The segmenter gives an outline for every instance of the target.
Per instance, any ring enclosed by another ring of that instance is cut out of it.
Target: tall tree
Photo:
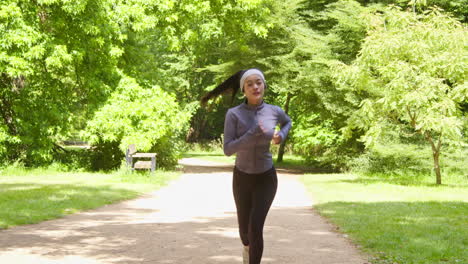
[[[442,183],[439,159],[443,144],[450,140],[460,142],[464,119],[460,106],[468,100],[468,86],[466,82],[468,71],[468,63],[465,42],[467,35],[466,27],[455,19],[435,9],[422,15],[412,12],[404,12],[395,7],[387,9],[383,15],[373,15],[368,17],[369,30],[358,59],[349,66],[342,64],[336,68],[335,76],[344,89],[367,94],[368,98],[361,101],[359,111],[354,112],[349,121],[349,129],[361,129],[366,132],[363,138],[368,146],[388,130],[397,127],[410,127],[416,133],[422,134],[431,146],[437,185]]]
[[[76,1],[60,0],[39,0],[35,1],[5,0],[0,3],[0,99],[0,156],[10,159],[20,159],[34,163],[51,160],[55,143],[65,136],[73,126],[83,127],[96,110],[103,106],[124,75],[135,77],[143,89],[157,85],[168,92],[174,92],[183,103],[190,103],[184,98],[197,98],[213,75],[204,73],[200,76],[195,70],[217,60],[216,46],[226,46],[243,40],[245,34],[262,35],[267,30],[262,21],[269,9],[264,8],[266,0],[215,0],[193,1],[166,0],[162,1],[127,0]],[[255,17],[250,14],[255,10],[260,10]],[[124,70],[124,74],[119,73],[120,68]]]
[[[349,148],[355,148],[352,142],[347,142],[342,139],[339,129],[344,125],[346,119],[355,107],[353,103],[348,101],[346,95],[336,88],[332,80],[330,65],[333,61],[338,60],[348,63],[356,57],[365,34],[365,25],[360,22],[360,16],[368,10],[355,1],[321,1],[305,3],[297,2],[295,8],[284,8],[279,10],[294,10],[292,14],[279,16],[284,18],[279,24],[284,26],[283,36],[274,31],[271,38],[277,37],[277,42],[284,43],[287,48],[277,44],[274,54],[267,57],[263,60],[272,74],[272,86],[277,91],[279,104],[290,102],[294,126],[292,133],[294,149],[309,159],[321,159],[321,166],[335,164],[341,166],[344,160],[341,154],[336,155],[331,153],[339,152],[352,153]],[[279,11],[280,14],[288,11]]]
[[[59,135],[65,135],[76,115],[88,112],[96,103],[104,100],[118,80],[115,65],[121,52],[120,45],[122,36],[119,26],[109,14],[112,8],[112,1],[25,1],[5,0],[0,5],[0,89],[0,112],[2,113],[0,125],[3,151],[0,155],[13,159],[22,159],[27,162],[50,160],[53,147]]]

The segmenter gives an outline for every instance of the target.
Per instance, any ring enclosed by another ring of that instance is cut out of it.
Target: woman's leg
[[[249,239],[248,234],[249,228],[250,214],[252,206],[252,194],[251,190],[252,184],[252,177],[249,177],[250,175],[244,173],[234,168],[233,177],[233,192],[236,206],[237,210],[237,215],[239,230],[240,237],[242,242],[244,246],[249,246]]]
[[[276,170],[274,168],[260,175],[255,175],[256,181],[253,187],[252,199],[251,203],[252,207],[250,215],[248,234],[249,248],[249,264],[260,264],[263,252],[263,231],[265,220],[276,193],[277,187],[277,177]]]

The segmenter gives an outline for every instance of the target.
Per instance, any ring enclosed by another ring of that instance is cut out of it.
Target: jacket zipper
[[[254,149],[253,154],[254,154],[253,158],[254,162],[254,165],[253,170],[255,170],[256,166],[256,149],[257,141],[256,139],[254,146],[253,145]],[[256,108],[255,113],[255,118],[257,122],[257,125],[259,121],[258,118],[258,111]]]

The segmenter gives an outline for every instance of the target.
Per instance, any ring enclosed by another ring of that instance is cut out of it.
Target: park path
[[[179,264],[228,264],[241,263],[241,245],[238,237],[235,210],[231,189],[232,165],[209,162],[188,157],[179,161],[184,167],[184,174],[164,188],[135,199],[37,224],[22,226],[0,231],[0,264],[7,264],[132,264],[140,263]],[[334,232],[334,228],[313,211],[311,199],[297,179],[298,175],[279,171],[278,192],[266,222],[264,231],[265,247],[262,264],[360,264],[367,263],[364,256],[341,234]]]

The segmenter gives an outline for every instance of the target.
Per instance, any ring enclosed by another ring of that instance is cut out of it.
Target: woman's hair
[[[244,74],[250,70],[256,70],[260,72],[266,89],[266,83],[264,79],[263,74],[260,69],[254,68],[253,69],[241,70],[237,72],[230,77],[224,81],[214,89],[206,94],[201,98],[201,102],[202,106],[205,106],[208,101],[213,98],[215,98],[222,94],[226,94],[230,92],[231,92],[232,97],[231,98],[231,103],[232,103],[238,90],[241,89],[241,80]]]

